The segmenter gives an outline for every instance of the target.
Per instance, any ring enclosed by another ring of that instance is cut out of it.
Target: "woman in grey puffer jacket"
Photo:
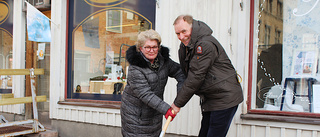
[[[126,57],[130,65],[128,71],[127,84],[122,96],[121,111],[122,135],[126,137],[130,136],[139,137],[159,136],[161,132],[162,122],[162,117],[171,110],[170,105],[163,101],[163,97],[165,86],[169,77],[173,77],[178,81],[177,90],[179,91],[184,81],[185,77],[178,63],[175,62],[169,58],[169,49],[160,45],[161,41],[160,35],[155,30],[147,30],[149,31],[141,32],[138,36],[138,41],[136,45],[129,48],[126,53]]]

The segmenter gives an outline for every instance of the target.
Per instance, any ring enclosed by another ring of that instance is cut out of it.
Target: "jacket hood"
[[[198,41],[195,41],[204,36],[210,36],[213,32],[212,30],[208,25],[201,21],[195,20],[193,20],[192,29],[191,40],[192,44],[194,44]]]
[[[126,58],[128,62],[132,65],[134,65],[138,66],[142,68],[147,68],[148,66],[148,61],[144,59],[144,58],[141,53],[136,51],[136,47],[135,45],[130,47],[129,48],[126,52]],[[161,47],[160,49],[157,57],[161,59],[162,57],[164,60],[164,62],[168,61],[170,56],[169,53],[170,49],[161,45]]]

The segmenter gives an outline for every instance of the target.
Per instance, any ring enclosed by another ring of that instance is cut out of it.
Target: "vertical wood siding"
[[[89,108],[85,108],[81,107],[77,108],[67,107],[62,107],[64,108],[59,108],[55,110],[57,115],[51,118],[58,119],[72,121],[88,123],[103,125],[115,126],[120,127],[121,125],[120,112],[109,111],[101,109],[97,109],[97,110]]]
[[[269,126],[268,127],[269,123],[259,124],[252,124],[254,123],[248,124],[243,124],[243,123],[237,125],[237,134],[233,134],[233,135],[228,134],[228,137],[238,137],[320,137],[320,126],[318,125],[314,126],[310,125],[306,125],[306,128],[302,125],[296,125],[299,127],[293,126],[294,127],[288,126],[291,124],[289,123],[282,123]]]

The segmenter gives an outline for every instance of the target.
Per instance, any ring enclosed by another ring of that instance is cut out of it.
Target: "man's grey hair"
[[[174,22],[173,25],[177,24],[177,22],[183,19],[185,21],[189,24],[191,25],[193,21],[193,17],[190,15],[181,15],[177,17]]]

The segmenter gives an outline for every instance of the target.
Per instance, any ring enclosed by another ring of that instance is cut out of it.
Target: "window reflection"
[[[107,17],[108,21],[107,22],[106,29],[107,31],[111,31],[121,33],[122,31],[122,27],[119,26],[121,26],[122,18],[122,14],[121,10],[109,10],[111,11],[107,11]]]
[[[283,21],[282,16],[279,16],[279,13],[282,8],[281,6],[274,6],[276,10],[272,10],[273,3],[279,3],[275,0],[260,1],[259,5],[263,5],[259,9],[261,12],[261,17],[259,18],[258,37],[257,69],[256,100],[256,108],[263,108],[266,102],[270,103],[277,104],[277,98],[273,99],[267,99],[268,92],[272,87],[281,83],[282,77],[282,41]],[[272,88],[275,89],[277,88]]]
[[[108,10],[99,13],[87,18],[74,33],[74,37],[73,41],[74,45],[74,79],[73,86],[74,88],[73,93],[83,93],[106,94],[121,94],[126,84],[126,77],[128,64],[125,59],[126,51],[129,46],[134,45],[136,41],[136,37],[139,32],[150,28],[151,24],[143,18],[134,13],[123,10]]]
[[[9,34],[4,31],[0,30],[0,69],[12,69],[12,38]],[[0,93],[11,93],[12,87],[12,76],[10,75],[1,75],[0,78]]]
[[[254,103],[252,109],[269,110],[275,111],[306,112],[319,113],[320,109],[317,104],[320,104],[320,100],[316,97],[314,95],[320,91],[319,80],[319,49],[320,45],[319,40],[319,36],[320,28],[318,24],[319,20],[318,16],[320,9],[314,8],[317,2],[313,1],[269,0],[263,1],[259,0],[260,4],[257,4],[258,15],[255,20],[257,21],[255,29],[256,43],[255,47],[256,57],[256,80],[255,89],[252,93],[256,97],[252,99]]]

